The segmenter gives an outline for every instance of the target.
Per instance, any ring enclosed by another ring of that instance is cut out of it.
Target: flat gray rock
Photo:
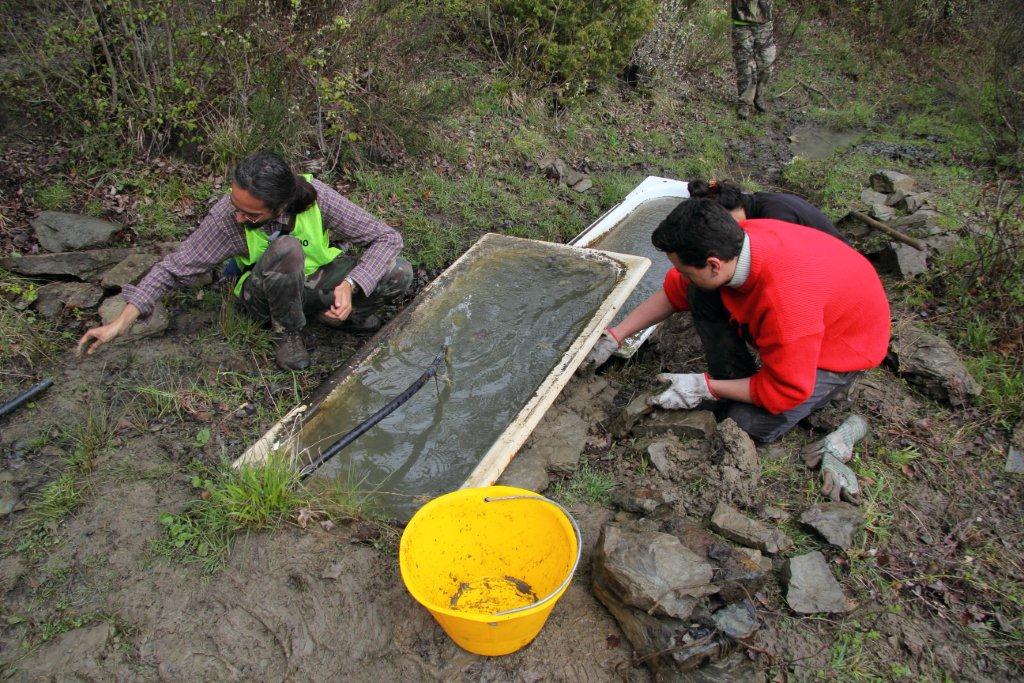
[[[896,275],[902,278],[912,277],[927,272],[928,268],[928,255],[926,251],[921,251],[904,243],[892,241],[886,244],[880,251],[870,254],[869,258],[880,272]]]
[[[889,206],[882,204],[874,204],[870,206],[868,213],[869,215],[879,221],[886,222],[892,220],[896,217],[896,210]]]
[[[642,393],[629,402],[613,420],[609,423],[608,430],[615,438],[622,438],[630,434],[637,422],[643,417],[653,412],[654,408],[647,402],[652,394]]]
[[[769,526],[757,520],[751,519],[725,503],[719,503],[714,510],[711,520],[711,526],[716,532],[729,539],[746,546],[757,549],[769,554],[777,554],[785,551],[793,547],[793,542],[784,532]]]
[[[121,225],[87,216],[53,211],[45,211],[30,221],[41,248],[54,253],[86,248],[103,244],[116,232],[121,229]]]
[[[563,407],[556,406],[547,413],[530,438],[524,452],[528,450],[531,458],[537,458],[544,462],[548,471],[563,475],[571,475],[576,471],[580,457],[586,445],[588,426],[585,420],[573,411]]]
[[[907,216],[904,216],[893,221],[892,226],[896,229],[905,232],[915,232],[924,231],[930,228],[939,227],[938,222],[939,213],[933,210],[927,209],[920,209]]]
[[[49,319],[56,318],[66,309],[90,309],[98,305],[103,296],[103,290],[99,287],[90,283],[82,282],[55,282],[44,285],[38,289],[37,298],[33,305],[40,315]]]
[[[795,612],[802,614],[829,613],[844,613],[853,609],[853,604],[846,598],[841,586],[832,574],[822,554],[816,550],[806,554],[790,558],[785,567],[784,573],[787,584],[786,601]]]
[[[880,170],[870,176],[870,185],[873,190],[886,194],[890,194],[896,192],[911,193],[915,188],[915,180],[911,177],[896,171],[890,170]]]
[[[659,473],[664,477],[669,478],[673,471],[673,460],[683,448],[679,439],[673,436],[665,436],[649,444],[647,450],[648,456],[651,463]]]
[[[125,285],[135,283],[145,275],[153,265],[160,261],[160,257],[155,254],[138,253],[130,255],[104,273],[100,282],[101,286],[106,289],[119,289]]]
[[[816,531],[831,544],[846,550],[853,546],[855,533],[864,525],[864,516],[857,507],[844,502],[829,502],[814,505],[801,515],[800,522],[812,528]]]
[[[166,309],[162,303],[158,302],[154,307],[149,318],[137,320],[127,332],[116,339],[114,343],[121,342],[127,342],[161,334],[169,327],[169,318]],[[104,300],[99,309],[99,314],[104,324],[108,324],[116,318],[125,307],[126,302],[121,294]]]
[[[584,193],[593,187],[593,181],[588,177],[584,177],[571,186],[573,190],[579,193]]]
[[[716,611],[712,616],[712,620],[720,631],[737,640],[743,640],[750,637],[759,627],[755,609],[749,598],[744,600],[732,603]]]
[[[1006,463],[1004,469],[1007,473],[1018,474],[1024,474],[1024,451],[1015,446],[1011,445],[1008,450]]]
[[[56,277],[67,276],[85,280],[91,279],[134,252],[129,249],[102,249],[83,251],[8,257],[0,258],[0,268],[22,275],[45,277]]]
[[[896,205],[896,207],[907,212],[912,214],[921,209],[933,209],[935,206],[935,195],[930,192],[923,192],[904,195]]]
[[[516,456],[498,479],[497,484],[516,487],[540,493],[546,490],[550,483],[550,479],[547,471],[546,462],[543,458],[524,449]]]
[[[673,494],[661,490],[653,486],[630,486],[625,489],[613,491],[612,501],[621,509],[638,514],[648,515],[654,512],[658,507],[675,502],[678,498]]]
[[[886,204],[887,200],[887,195],[871,189],[866,189],[861,192],[860,197],[861,202],[869,207],[876,204]]]
[[[969,372],[954,349],[946,340],[915,325],[906,325],[894,331],[889,353],[896,366],[896,372],[923,393],[936,399],[945,401],[954,406],[969,405],[973,398],[981,394],[982,388]]]
[[[690,618],[698,599],[717,592],[718,588],[711,584],[713,573],[711,564],[684,546],[675,536],[657,532],[633,532],[609,524],[603,530],[597,549],[600,559],[595,566],[600,568],[603,581],[624,604],[655,614],[678,619]]]
[[[717,424],[713,414],[709,411],[699,410],[658,410],[647,418],[633,427],[632,433],[639,437],[649,437],[667,434],[673,434],[681,438],[695,438],[706,439],[711,437],[715,432]]]

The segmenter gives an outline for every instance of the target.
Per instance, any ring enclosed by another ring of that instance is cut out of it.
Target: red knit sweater
[[[828,234],[803,226],[770,219],[754,219],[739,223],[750,238],[751,264],[749,277],[740,288],[720,287],[722,301],[734,320],[747,326],[762,360],[762,367],[750,380],[752,402],[775,414],[791,409],[808,399],[814,388],[817,368],[838,372],[864,370],[879,365],[886,354],[890,336],[890,314],[887,298],[874,268],[860,253]],[[664,278],[664,291],[676,310],[687,310],[687,279],[673,267]]]

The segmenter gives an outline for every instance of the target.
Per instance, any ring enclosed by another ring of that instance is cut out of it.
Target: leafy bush
[[[580,0],[488,0],[482,3],[448,3],[449,12],[468,23],[467,35],[479,35],[507,69],[519,78],[528,74],[543,82],[557,84],[564,98],[577,97],[595,84],[609,79],[620,73],[629,61],[635,44],[653,25],[656,9],[655,0],[603,0],[599,2]]]
[[[444,111],[454,94],[439,73],[433,82],[424,76],[426,66],[437,68],[429,53],[440,54],[445,23],[436,19],[431,2],[401,3],[390,0],[370,0],[356,5],[338,0],[322,2],[247,0],[68,0],[42,0],[5,12],[13,42],[9,49],[17,68],[6,66],[0,81],[21,111],[48,121],[78,146],[79,157],[101,169],[123,165],[134,152],[202,154],[225,166],[255,149],[276,148],[286,153],[315,148],[329,167],[350,159],[393,160],[422,140],[425,125]]]
[[[731,21],[727,4],[711,0],[664,0],[659,3],[653,27],[637,44],[632,62],[637,68],[637,75],[641,81],[654,87],[664,86],[671,88],[674,83],[684,81],[695,73],[722,62],[732,63],[729,53],[731,41],[730,34]]]

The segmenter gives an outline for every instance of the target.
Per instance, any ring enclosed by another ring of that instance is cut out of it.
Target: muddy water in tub
[[[619,276],[618,268],[605,260],[586,259],[542,245],[498,243],[486,245],[456,270],[441,276],[448,281],[419,304],[406,323],[332,390],[301,428],[295,444],[304,464],[411,384],[434,359],[444,344],[450,345],[450,364],[445,379],[429,382],[413,398],[325,465],[317,475],[338,478],[343,486],[368,494],[370,505],[391,517],[406,519],[424,500],[458,488],[550,373],[614,287]]]
[[[651,235],[655,229],[683,199],[676,197],[665,197],[649,200],[640,205],[590,247],[607,251],[647,257],[651,260],[651,266],[613,321],[616,324],[653,293],[661,288],[665,275],[671,266],[665,255],[654,248],[651,242]]]

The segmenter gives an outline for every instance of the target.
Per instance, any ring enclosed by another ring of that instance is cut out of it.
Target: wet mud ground
[[[583,529],[584,556],[575,579],[536,641],[512,656],[489,659],[459,651],[405,590],[397,573],[397,529],[367,541],[359,522],[302,529],[295,524],[238,539],[222,571],[211,574],[156,553],[152,543],[165,535],[160,515],[179,512],[196,494],[193,463],[234,457],[356,350],[364,340],[329,330],[315,330],[314,370],[294,377],[276,373],[271,360],[255,351],[232,348],[218,335],[218,309],[211,297],[198,302],[194,293],[173,299],[171,329],[162,337],[108,349],[81,362],[65,354],[40,370],[56,383],[41,399],[0,422],[0,467],[24,500],[58,477],[72,445],[65,434],[103,409],[112,423],[112,437],[85,469],[82,504],[41,531],[24,529],[25,510],[0,520],[0,675],[11,680],[474,680],[647,681],[650,677],[610,615],[589,589],[593,548],[603,523],[625,514],[610,503],[564,499]],[[856,609],[839,617],[800,617],[787,609],[778,580],[770,581],[757,606],[762,627],[743,651],[774,680],[1021,680],[1024,662],[1021,628],[1024,547],[1021,480],[1003,472],[1007,438],[974,409],[954,410],[923,397],[882,368],[860,382],[850,404],[841,405],[772,446],[759,449],[761,476],[758,486],[743,492],[745,507],[791,534],[799,552],[822,549]],[[869,526],[846,555],[829,549],[794,522],[801,511],[820,499],[817,475],[804,469],[797,452],[852,408],[870,418],[873,433],[854,464],[869,495],[864,507]],[[714,447],[708,443],[690,443],[693,460],[665,478],[646,460],[644,439],[609,439],[604,415],[588,417],[587,468],[611,477],[618,488],[649,484],[677,497],[672,512],[703,521],[719,499],[735,494],[713,477]],[[702,356],[682,315],[630,362],[607,370],[619,407],[647,388],[655,372],[698,370]],[[770,138],[750,149],[729,149],[730,160],[760,169],[770,183],[789,156],[785,133],[772,129]],[[196,437],[206,428],[212,435],[204,445]],[[553,482],[556,498],[568,480]],[[142,387],[170,394],[169,402]]]
[[[160,514],[179,511],[192,496],[190,460],[232,454],[274,419],[273,411],[235,418],[235,406],[198,406],[195,414],[151,419],[144,425],[124,419],[87,475],[83,505],[53,526],[45,548],[26,547],[16,514],[2,526],[0,653],[4,674],[13,680],[339,680],[649,680],[614,621],[590,591],[590,562],[601,525],[623,514],[610,504],[568,502],[584,533],[584,555],[579,572],[536,642],[512,656],[488,659],[461,652],[404,589],[397,570],[397,529],[369,543],[359,541],[359,523],[301,529],[295,525],[238,539],[223,570],[212,575],[154,553],[152,542],[164,533]],[[870,532],[847,558],[831,553],[834,571],[859,606],[843,618],[798,618],[787,610],[777,582],[771,581],[757,608],[764,625],[745,650],[769,672],[802,680],[844,667],[888,674],[892,662],[923,679],[1012,680],[1018,672],[1011,659],[977,648],[960,621],[970,602],[983,616],[1007,605],[977,585],[997,585],[987,565],[977,567],[975,583],[963,581],[964,555],[1000,552],[1011,569],[1020,558],[1020,490],[995,467],[995,445],[961,438],[963,420],[913,394],[905,385],[879,369],[860,385],[852,403],[876,424],[870,453],[879,456],[881,446],[912,443],[933,457],[963,462],[954,481],[944,465],[931,469],[925,459],[891,488],[895,495],[870,502]],[[67,360],[54,368],[57,389],[1,427],[5,464],[28,492],[56,476],[61,446],[45,446],[16,459],[10,446],[85,418],[91,400],[128,401],[127,386],[166,381],[167,366],[186,379],[237,374],[259,384],[260,372],[212,341],[200,357],[190,350],[218,313],[203,307],[185,310],[165,337],[128,347],[119,345],[82,362]],[[583,456],[591,469],[611,474],[619,487],[648,483],[678,496],[673,512],[704,520],[718,499],[729,494],[701,468],[715,456],[709,444],[692,443],[698,459],[668,479],[643,460],[643,440],[604,441],[604,421],[597,414],[589,427],[596,445]],[[762,484],[746,503],[753,510],[778,509],[790,518],[780,524],[804,549],[824,547],[796,527],[791,518],[817,499],[818,482],[801,465],[795,452],[814,434],[801,428],[778,445],[761,449]],[[629,364],[612,369],[604,376],[620,388],[615,402],[621,404],[646,385],[642,377],[661,369],[676,371],[694,366],[698,358],[686,321],[680,316]],[[291,385],[273,377],[253,396],[254,402],[287,408]],[[315,362],[359,343],[335,332],[318,331]],[[214,438],[202,448],[193,441],[197,428],[213,424]],[[981,622],[1000,643],[995,616]]]

